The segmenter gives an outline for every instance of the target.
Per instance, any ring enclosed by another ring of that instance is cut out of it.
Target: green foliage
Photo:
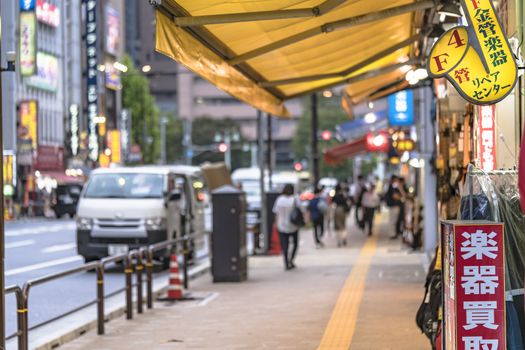
[[[183,126],[182,121],[172,114],[168,114],[163,116],[163,117],[167,118],[166,131],[166,155],[167,163],[169,164],[182,162],[184,157],[182,142],[183,136]]]
[[[311,101],[309,96],[303,100],[304,111],[299,121],[297,131],[292,142],[294,152],[297,162],[306,158],[310,162],[309,156],[311,141]],[[318,117],[319,131],[326,130],[334,132],[336,126],[348,120],[348,117],[343,111],[338,103],[339,99],[335,97],[328,99],[318,95]],[[327,165],[322,159],[323,150],[341,144],[333,138],[328,141],[319,140],[318,144],[320,158],[320,173],[321,177],[331,176],[341,180],[349,178],[353,175],[353,164],[351,159],[348,160],[336,166]]]
[[[128,109],[132,112],[132,129],[131,136],[132,144],[140,144],[143,155],[144,163],[148,164],[155,163],[159,158],[160,151],[159,122],[159,112],[155,104],[154,98],[150,92],[148,79],[137,70],[131,58],[127,55],[123,58],[122,63],[128,67],[128,71],[122,74],[122,107]]]

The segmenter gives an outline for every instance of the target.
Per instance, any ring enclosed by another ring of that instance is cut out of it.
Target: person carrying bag
[[[295,268],[294,260],[297,252],[298,244],[298,231],[300,227],[304,226],[305,222],[303,213],[297,204],[297,202],[294,196],[294,187],[290,183],[284,186],[282,193],[277,199],[274,205],[273,210],[282,248],[285,266],[285,270],[289,270]],[[292,244],[290,244],[290,239],[292,240]]]

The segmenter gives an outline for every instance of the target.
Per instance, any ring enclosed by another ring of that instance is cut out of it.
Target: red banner
[[[503,224],[499,224],[484,222],[474,223],[468,222],[455,221],[442,223],[443,244],[444,280],[444,345],[446,350],[506,350],[505,305],[505,286]]]

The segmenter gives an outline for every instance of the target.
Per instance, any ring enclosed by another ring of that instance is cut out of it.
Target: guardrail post
[[[152,310],[153,306],[153,267],[154,269],[153,260],[153,252],[150,246],[147,251],[147,260],[146,264],[147,280],[147,308]]]
[[[97,319],[98,335],[103,335],[105,332],[105,323],[104,325],[105,320],[104,309],[105,308],[104,303],[105,302],[104,297],[104,262],[100,261],[96,268],[97,280]]]
[[[19,350],[28,350],[28,300],[29,292],[31,285],[27,283],[25,283],[20,293],[21,294],[20,301],[17,312],[20,316],[19,321],[19,330],[21,333],[19,340]]]
[[[22,291],[18,286],[15,292],[16,299],[17,305],[17,333],[18,345],[18,349],[27,349],[27,347],[24,347],[23,327],[24,321],[24,315],[26,314],[24,310],[23,295]]]
[[[183,281],[184,289],[188,289],[188,254],[188,239],[186,236],[183,241]]]
[[[140,248],[136,255],[137,260],[136,267],[137,289],[137,313],[142,315],[143,311],[143,286],[142,282],[143,280],[142,278],[144,265],[143,267],[143,260],[142,258],[144,250],[143,248]]]
[[[131,264],[131,256],[132,252],[126,256],[125,261],[125,268],[124,266],[125,277],[126,291],[125,289],[126,297],[126,317],[128,320],[133,318],[132,301],[132,276],[133,270]]]

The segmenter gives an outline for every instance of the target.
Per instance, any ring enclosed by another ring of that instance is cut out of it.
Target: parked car
[[[77,216],[77,252],[88,261],[126,252],[132,249],[191,234],[200,234],[198,239],[190,240],[191,256],[198,257],[208,254],[208,245],[207,236],[203,234],[205,230],[205,222],[206,188],[198,167],[180,166],[144,166],[142,167],[124,167],[100,169],[93,171],[80,197]],[[166,263],[169,257],[169,251],[159,252],[158,257]]]
[[[60,218],[66,214],[73,218],[76,215],[78,203],[82,189],[82,185],[77,183],[72,183],[70,184],[58,184],[57,187],[52,190],[51,195],[51,206],[57,218]]]

